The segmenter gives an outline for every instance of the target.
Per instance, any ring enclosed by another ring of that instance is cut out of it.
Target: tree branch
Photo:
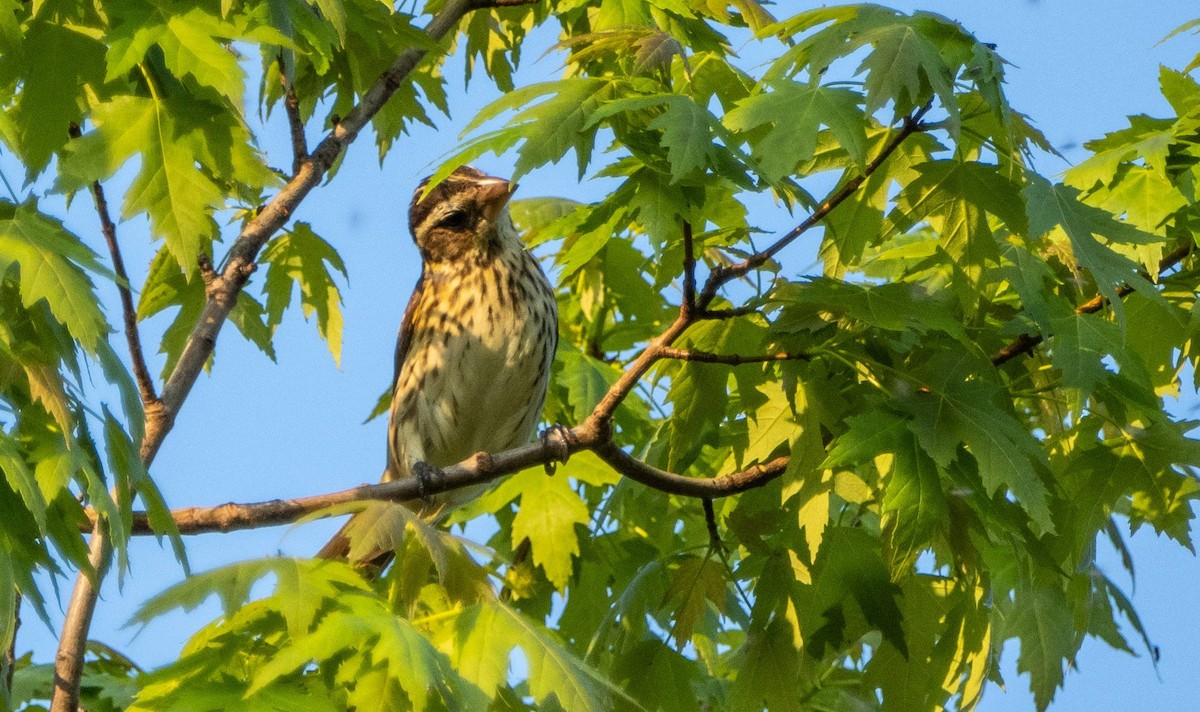
[[[790,243],[821,222],[826,216],[858,190],[861,186],[891,155],[909,136],[926,128],[921,120],[932,107],[931,101],[903,120],[901,128],[884,146],[878,155],[865,166],[863,171],[843,184],[831,194],[801,223],[766,248],[735,264],[716,268],[711,272],[698,298],[697,307],[703,312],[715,297],[719,288],[729,281],[735,279],[764,264]]]
[[[15,670],[17,636],[21,623],[21,611],[22,597],[18,590],[14,595],[14,600],[12,626],[12,636],[8,646],[4,650],[3,668],[4,672],[4,689],[7,695],[11,695],[13,678]]]
[[[789,456],[782,456],[763,464],[757,464],[743,470],[713,478],[697,478],[683,476],[656,468],[626,453],[613,442],[605,442],[592,449],[597,455],[619,473],[645,485],[667,493],[698,498],[718,498],[732,495],[762,486],[786,472],[790,460]]]
[[[91,191],[101,225],[101,230],[111,256],[114,271],[118,278],[117,285],[121,301],[125,334],[133,372],[143,405],[148,410],[154,407],[158,400],[153,380],[148,369],[141,344],[136,311],[132,298],[129,279],[116,236],[115,226],[111,218],[103,189],[98,180],[91,184]]]
[[[111,550],[102,522],[96,521],[89,543],[89,561],[93,568],[94,581],[86,572],[79,572],[69,602],[55,659],[54,674],[54,690],[51,706],[51,712],[75,712],[80,709],[79,700],[80,683],[83,671],[87,636],[97,603],[99,583],[111,560]]]
[[[560,460],[564,452],[571,454],[585,450],[592,450],[619,473],[652,488],[672,494],[710,499],[733,495],[765,484],[786,470],[790,458],[782,457],[729,474],[709,479],[688,477],[653,467],[627,454],[611,441],[609,431],[598,428],[594,422],[565,432],[551,431],[544,442],[537,442],[495,454],[480,453],[461,463],[435,471],[423,492],[427,495],[478,485],[533,467]],[[404,501],[422,497],[422,485],[413,477],[377,484],[360,486],[321,495],[253,503],[228,503],[211,507],[190,507],[170,512],[181,534],[190,535],[251,529],[292,523],[306,516],[332,506],[363,501]],[[132,533],[136,535],[154,534],[145,512],[134,512]],[[99,517],[90,507],[86,513],[94,522]]]
[[[692,226],[689,221],[684,220],[682,226],[683,248],[684,252],[683,265],[682,302],[680,308],[681,312],[685,312],[690,317],[695,310],[696,298],[696,264]]]
[[[293,85],[288,75],[282,49],[277,56],[277,62],[280,74],[280,80],[284,94],[284,105],[290,129],[290,135],[293,151],[293,176],[297,175],[308,158],[308,149],[304,123],[300,114],[298,98]]]
[[[224,271],[207,286],[207,302],[172,373],[164,385],[160,401],[147,416],[146,431],[141,450],[142,462],[148,467],[174,423],[174,419],[213,350],[216,339],[252,270],[261,247],[283,226],[310,191],[319,184],[330,167],[394,93],[427,52],[414,46],[400,55],[351,110],[301,164],[293,177],[243,228],[230,249]],[[99,585],[107,569],[111,551],[103,527],[95,527],[89,547],[91,564],[95,567],[94,579],[80,573],[77,578],[63,625],[55,666],[55,689],[51,712],[77,712],[84,647],[95,607]],[[515,4],[510,0],[448,0],[424,30],[435,42],[451,31],[468,12],[500,3]]]
[[[1039,335],[1022,334],[1013,341],[993,354],[990,358],[994,366],[999,366],[1021,355],[1029,353],[1044,340],[1045,336]],[[1162,257],[1159,263],[1158,278],[1177,265],[1190,254],[1193,248],[1193,243],[1186,241]],[[1109,301],[1101,295],[1097,295],[1075,309],[1076,314],[1089,314],[1098,312],[1106,306]],[[1128,285],[1123,285],[1117,289],[1118,298],[1123,298],[1134,290]],[[1148,280],[1152,277],[1147,274],[1143,274]]]

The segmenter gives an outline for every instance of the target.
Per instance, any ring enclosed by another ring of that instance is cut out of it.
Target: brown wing
[[[412,323],[420,300],[423,293],[425,278],[423,273],[414,287],[412,294],[404,312],[398,334],[394,360],[394,374],[392,384],[393,395],[399,378],[402,366],[412,342]]]
[[[398,335],[394,361],[394,373],[391,387],[393,395],[399,380],[401,369],[406,358],[412,342],[412,324],[424,287],[424,276],[422,273],[415,286],[404,313]],[[350,541],[346,534],[347,522],[325,545],[317,554],[316,558],[333,559],[343,559],[347,557],[350,549]],[[389,563],[394,553],[388,550],[361,563],[366,564],[376,573]],[[390,435],[388,441],[388,457],[389,467],[392,460],[392,451]]]

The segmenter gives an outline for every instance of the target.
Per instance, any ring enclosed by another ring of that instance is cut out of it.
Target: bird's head
[[[425,195],[429,179],[424,180],[414,193],[409,213],[410,230],[424,260],[431,263],[458,262],[475,258],[487,259],[504,249],[521,248],[521,241],[508,214],[507,205],[516,185],[505,179],[489,176],[470,166],[461,166]]]

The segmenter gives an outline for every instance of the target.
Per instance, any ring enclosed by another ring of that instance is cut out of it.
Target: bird
[[[471,166],[461,166],[431,189],[427,177],[414,192],[408,214],[409,228],[421,258],[422,270],[403,315],[395,352],[384,481],[423,476],[427,469],[449,466],[480,452],[498,452],[533,441],[540,420],[558,340],[556,291],[536,259],[527,249],[509,214],[508,203],[517,185],[505,179],[490,176]],[[487,485],[441,493],[404,503],[423,516],[435,516],[480,495]],[[346,525],[317,553],[319,558],[347,558],[350,548]],[[393,553],[379,551],[359,560],[382,569]]]

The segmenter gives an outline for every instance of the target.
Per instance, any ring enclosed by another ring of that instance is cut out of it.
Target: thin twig
[[[397,90],[427,52],[423,48],[413,47],[403,52],[322,141],[287,184],[243,228],[230,249],[224,271],[207,289],[207,301],[176,365],[163,387],[155,417],[148,418],[141,453],[143,463],[149,467],[197,378],[212,353],[216,339],[251,273],[261,247],[287,222],[310,191],[319,185],[330,167]],[[99,586],[105,574],[111,551],[104,528],[96,526],[88,548],[95,578],[79,573],[64,621],[55,666],[55,690],[50,712],[76,712],[79,706],[79,689],[84,647],[94,612]],[[441,40],[469,11],[493,5],[476,0],[448,0],[424,29],[433,41]]]
[[[702,501],[706,524],[712,550],[723,553],[724,546],[720,536],[713,505],[712,499],[705,497]]]
[[[921,120],[932,107],[932,103],[928,103],[903,120],[901,128],[884,146],[878,155],[865,166],[862,172],[844,183],[830,195],[801,223],[766,248],[749,256],[744,260],[729,266],[719,267],[712,270],[698,298],[697,307],[703,312],[716,296],[718,290],[722,285],[759,267],[774,257],[778,252],[819,223],[839,205],[856,192],[861,186],[892,154],[912,134],[928,129]]]
[[[288,75],[282,49],[277,56],[277,61],[284,97],[283,101],[290,128],[290,134],[293,151],[293,176],[299,174],[301,166],[309,157],[304,123],[301,117],[298,98],[291,80]]]
[[[17,636],[21,622],[20,614],[22,601],[21,593],[17,591],[14,596],[12,627],[12,637],[4,653],[5,689],[11,696],[13,677],[15,671]]]
[[[98,180],[91,185],[91,191],[99,218],[103,235],[112,259],[113,269],[118,278],[117,285],[121,301],[125,335],[132,365],[133,374],[138,387],[143,406],[148,409],[158,402],[158,398],[153,379],[148,369],[141,344],[136,309],[133,302],[129,279],[117,239],[115,226],[111,218],[103,189]]]
[[[662,358],[686,361],[735,365],[797,360],[806,361],[812,359],[811,355],[803,352],[754,355],[722,354],[692,350],[686,350],[670,347],[662,347],[659,352]]]
[[[685,220],[682,225],[683,248],[684,252],[683,261],[683,274],[681,311],[686,312],[689,316],[695,311],[696,293],[696,264],[692,226],[690,222]]]
[[[993,365],[999,366],[1021,355],[1029,353],[1045,340],[1043,335],[1022,334],[1007,345],[990,356]],[[1189,241],[1183,243],[1167,254],[1163,256],[1159,263],[1158,276],[1160,277],[1177,265],[1190,254],[1194,245]],[[1099,312],[1108,304],[1107,299],[1101,295],[1097,295],[1075,309],[1076,313],[1081,315]],[[1121,285],[1116,292],[1120,299],[1133,292],[1133,288],[1128,285]],[[1148,279],[1149,275],[1143,274]]]

